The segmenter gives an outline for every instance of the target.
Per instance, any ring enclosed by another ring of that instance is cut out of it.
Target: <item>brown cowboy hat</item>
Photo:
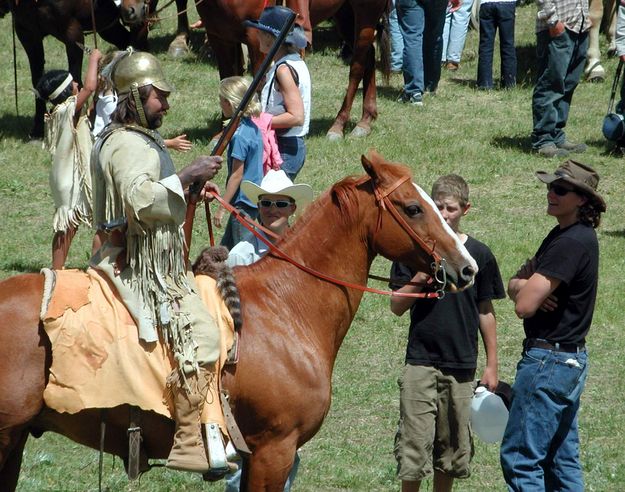
[[[598,206],[601,212],[605,212],[606,208],[606,204],[603,198],[597,191],[597,187],[599,180],[599,175],[590,166],[572,160],[568,160],[560,165],[553,174],[542,171],[537,171],[536,176],[543,182],[548,184],[560,180],[564,181],[572,185],[583,194],[587,196]]]

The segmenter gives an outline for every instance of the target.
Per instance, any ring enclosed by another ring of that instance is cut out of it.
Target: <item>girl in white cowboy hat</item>
[[[260,222],[265,227],[278,236],[282,236],[287,230],[289,226],[289,220],[291,216],[299,216],[304,209],[313,200],[313,190],[308,184],[295,184],[291,181],[283,170],[270,170],[263,179],[260,186],[250,181],[244,180],[241,185],[242,190],[250,200],[258,205]],[[268,252],[269,248],[266,242],[254,236],[251,241],[243,241],[237,244],[230,252],[227,262],[230,266],[251,264]],[[260,233],[267,242],[274,242],[274,239],[261,232]]]

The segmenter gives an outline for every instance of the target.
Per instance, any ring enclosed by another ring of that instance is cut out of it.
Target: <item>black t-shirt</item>
[[[557,309],[551,312],[545,312],[538,310],[534,316],[523,321],[527,338],[542,338],[552,342],[582,344],[590,328],[594,310],[597,289],[599,253],[596,232],[592,227],[577,223],[563,229],[558,226],[551,230],[536,253],[537,265],[536,271],[542,275],[561,280],[560,284],[552,294],[557,297]]]
[[[477,365],[479,316],[478,306],[481,301],[505,298],[504,287],[495,257],[487,246],[469,236],[464,246],[477,262],[479,270],[474,285],[458,293],[447,293],[443,299],[417,299],[410,311],[411,319],[406,356],[406,364],[423,365],[454,369],[475,369]],[[416,272],[401,263],[394,262],[391,268],[391,278],[409,282]],[[402,285],[390,284],[391,289],[398,290]]]

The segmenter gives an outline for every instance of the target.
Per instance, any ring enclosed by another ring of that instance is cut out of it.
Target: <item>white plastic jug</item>
[[[501,397],[491,392],[484,386],[478,386],[475,391],[471,404],[471,425],[474,432],[481,440],[488,443],[492,443],[501,441],[508,421],[508,411]]]

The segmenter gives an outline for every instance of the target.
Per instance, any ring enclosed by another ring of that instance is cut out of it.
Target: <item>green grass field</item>
[[[317,195],[343,176],[360,172],[360,155],[374,147],[389,159],[409,164],[417,182],[427,190],[438,175],[453,172],[463,175],[470,184],[473,208],[462,224],[465,231],[487,243],[496,255],[505,281],[527,257],[531,256],[554,221],[545,215],[545,186],[532,176],[535,169],[554,170],[558,163],[530,154],[531,100],[534,61],[533,5],[517,9],[517,48],[519,56],[519,87],[510,91],[478,92],[475,88],[478,35],[471,30],[459,72],[444,72],[437,97],[426,97],[424,109],[395,103],[403,79],[394,74],[389,86],[378,86],[379,117],[370,138],[329,143],[324,136],[341,104],[348,69],[337,57],[337,45],[321,43],[307,60],[313,79],[313,111],[307,161],[298,181],[312,184]],[[387,298],[367,294],[341,349],[334,372],[333,404],[319,434],[301,449],[302,462],[294,491],[398,491],[392,447],[398,414],[397,381],[403,362],[408,320],[391,316]],[[599,187],[609,206],[598,232],[601,250],[600,288],[593,326],[588,340],[591,367],[580,414],[581,453],[588,491],[620,491],[625,489],[624,353],[625,337],[623,333],[625,301],[621,284],[625,271],[625,208],[623,158],[611,154],[600,130],[611,86],[607,84],[581,84],[575,94],[567,130],[571,139],[585,141],[590,147],[581,160],[594,166],[602,176]],[[0,19],[0,41],[5,53],[0,64],[0,279],[49,266],[53,206],[48,186],[50,158],[39,146],[26,140],[34,110],[27,60],[21,46],[17,47],[19,118],[15,111],[10,18]],[[152,31],[153,47],[177,90],[170,99],[171,107],[161,131],[166,137],[185,132],[195,144],[191,153],[173,155],[179,168],[200,154],[209,152],[209,141],[218,128],[217,71],[214,65],[191,56],[179,62],[166,59],[166,48],[174,28],[170,20]],[[56,435],[28,440],[19,487],[20,491],[74,491],[97,490],[97,453]],[[121,461],[107,455],[104,466],[104,486],[111,491],[222,490],[222,485],[204,484],[198,477],[156,468],[133,485],[127,482]],[[508,299],[495,304],[498,317],[500,378],[512,383],[524,333]],[[504,490],[496,446],[476,442],[471,478],[457,482],[457,491]],[[89,256],[92,232],[81,228],[70,252],[69,267],[84,267]],[[47,69],[66,65],[61,44],[51,39],[46,42]],[[197,219],[192,258],[208,241],[203,219]],[[386,259],[377,259],[373,273],[387,275],[390,264]],[[193,36],[195,52],[201,47],[202,35]],[[608,73],[614,74],[615,60],[607,61]],[[357,121],[361,103],[357,99],[353,120]],[[422,490],[433,488],[428,480]],[[224,173],[216,181],[223,186]],[[497,56],[494,75],[499,73]]]

